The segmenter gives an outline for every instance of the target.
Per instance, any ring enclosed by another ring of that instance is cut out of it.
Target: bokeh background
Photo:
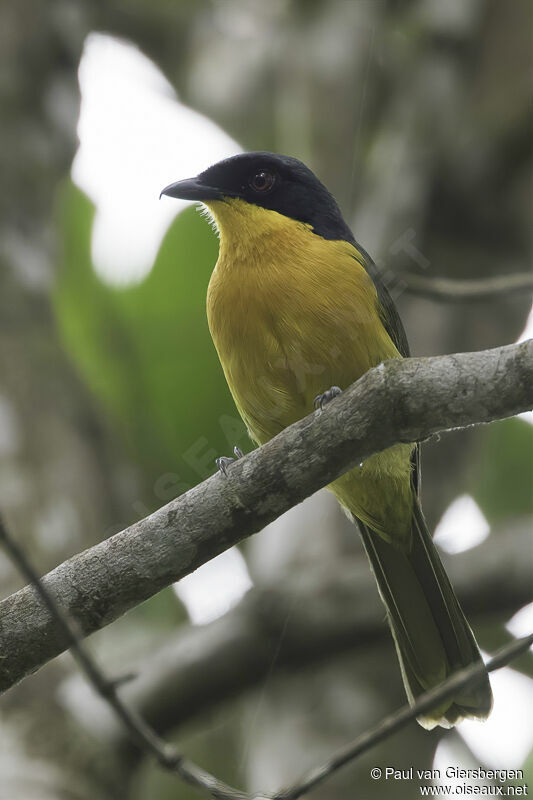
[[[42,572],[152,511],[213,473],[215,456],[251,447],[225,385],[205,321],[205,291],[218,249],[215,234],[194,208],[158,196],[162,187],[243,149],[268,149],[305,160],[334,192],[358,239],[380,265],[399,306],[415,355],[489,348],[531,336],[531,295],[526,292],[470,302],[444,302],[413,296],[404,273],[462,279],[527,272],[531,269],[532,153],[531,99],[533,10],[528,0],[268,0],[48,0],[20,0],[0,7],[0,508]],[[136,609],[89,641],[94,653],[110,673],[137,670],[140,677],[123,691],[157,728],[219,777],[255,791],[284,785],[404,701],[396,659],[356,533],[324,491],[284,516],[262,533]],[[484,651],[532,628],[533,426],[526,416],[442,437],[424,446],[424,504]],[[136,752],[64,655],[0,699],[0,796],[1,800],[191,799],[198,795]],[[368,775],[372,765],[445,769],[447,765],[533,768],[532,659],[529,655],[494,676],[495,709],[490,722],[425,733],[414,724],[313,794],[319,800],[418,797],[417,782],[376,783]],[[367,606],[376,610],[370,633],[341,625]],[[2,597],[22,585],[5,557],[0,554]]]

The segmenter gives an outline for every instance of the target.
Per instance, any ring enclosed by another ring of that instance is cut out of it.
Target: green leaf
[[[471,492],[491,525],[504,521],[509,518],[533,513],[533,426],[520,419],[515,418],[494,423],[487,427],[482,442],[477,471]]]
[[[65,188],[61,205],[61,224],[64,236],[63,254],[54,295],[54,303],[59,329],[65,346],[81,374],[123,438],[137,462],[144,468],[153,488],[153,505],[160,505],[211,474],[216,456],[230,452],[233,445],[249,446],[244,427],[233,404],[207,326],[205,304],[207,287],[218,249],[216,237],[194,208],[187,208],[173,222],[162,244],[152,271],[140,284],[123,288],[109,287],[98,278],[91,263],[90,246],[94,209],[87,197],[70,182]]]

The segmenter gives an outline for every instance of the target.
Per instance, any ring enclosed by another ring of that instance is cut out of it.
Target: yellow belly
[[[273,226],[270,232],[264,220],[254,229],[262,232],[260,237],[242,236],[242,219],[239,226],[241,236],[232,242],[222,237],[219,259],[209,285],[207,304],[209,326],[231,392],[252,439],[261,445],[288,425],[313,411],[313,398],[333,385],[346,388],[366,371],[386,359],[401,357],[379,318],[375,286],[359,261],[359,255],[353,246],[343,241],[329,241],[315,235],[304,225],[263,209],[258,209]],[[397,537],[410,526],[411,504],[409,480],[411,447],[402,445],[377,454],[330,486],[347,509],[387,537],[393,519]],[[226,207],[216,213],[229,213]]]

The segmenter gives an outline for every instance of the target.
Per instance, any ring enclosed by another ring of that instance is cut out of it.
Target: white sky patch
[[[520,336],[517,340],[517,342],[521,342],[526,341],[533,338],[533,305],[530,312],[530,313],[526,322],[525,328]]]
[[[187,609],[191,622],[197,625],[205,624],[221,616],[237,603],[253,585],[244,559],[239,550],[234,546],[173,585],[174,590]]]
[[[435,529],[434,540],[443,550],[449,553],[459,553],[472,548],[481,543],[489,534],[490,529],[489,524],[475,500],[469,495],[465,494],[458,497],[449,505]]]
[[[117,285],[140,281],[151,269],[163,236],[172,220],[189,202],[165,197],[159,200],[160,189],[174,181],[193,176],[217,161],[242,151],[239,145],[211,120],[181,103],[172,87],[157,67],[133,45],[105,34],[93,33],[87,37],[79,67],[81,103],[78,131],[80,145],[72,166],[72,179],[91,199],[96,207],[92,244],[92,256],[96,272],[106,282]]]
[[[533,746],[533,716],[527,711],[533,708],[533,680],[507,667],[491,673],[491,681],[494,697],[494,705],[491,715],[485,722],[467,721],[461,722],[457,729],[475,755],[484,763],[491,767],[512,769],[521,767]]]
[[[506,626],[508,631],[518,638],[529,635],[533,632],[533,604],[532,602],[515,613]]]
[[[454,769],[460,768],[465,769],[478,767],[482,765],[477,763],[465,753],[461,742],[451,736],[442,739],[436,750],[432,767],[440,771],[440,780],[433,781],[438,785],[450,786],[452,795],[464,796],[464,792],[460,792],[465,783],[472,785],[483,785],[484,781],[468,781],[463,778],[455,777],[452,770],[447,776],[447,770],[451,768]]]
[[[524,330],[516,342],[521,342],[526,341],[533,338],[533,305],[529,314]],[[533,425],[533,411],[529,411],[518,415],[518,417]]]

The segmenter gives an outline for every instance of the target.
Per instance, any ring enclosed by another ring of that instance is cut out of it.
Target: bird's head
[[[308,225],[314,233],[327,239],[342,239],[353,242],[353,237],[334,198],[312,171],[296,158],[265,152],[249,152],[228,158],[213,165],[195,177],[173,183],[163,189],[162,195],[201,202],[210,209],[223,233],[225,218],[229,209],[237,209],[241,215],[246,213],[246,208],[267,210]]]

